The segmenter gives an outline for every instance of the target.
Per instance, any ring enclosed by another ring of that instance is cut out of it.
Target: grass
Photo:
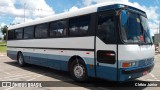
[[[6,42],[0,42],[0,45],[2,45],[6,44]]]
[[[0,53],[5,53],[7,48],[5,47],[7,46],[1,46],[1,45],[5,45],[7,43],[5,42],[0,42],[0,49]]]
[[[0,53],[5,53],[7,48],[5,47],[7,46],[0,46]]]

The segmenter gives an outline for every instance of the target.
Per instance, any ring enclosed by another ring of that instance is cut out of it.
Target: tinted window
[[[58,24],[57,32],[57,36],[65,36],[67,33],[67,22],[65,21],[60,21],[56,24]]]
[[[15,32],[15,38],[18,39],[22,39],[23,37],[23,29],[16,29]]]
[[[48,36],[48,24],[40,24],[42,25],[37,25],[35,29],[35,37],[38,38],[44,38]]]
[[[122,27],[121,30],[122,34],[120,35],[122,35],[122,39],[125,41],[127,41],[127,32],[126,34],[127,28],[128,19],[127,16],[128,18],[127,13],[125,10],[122,10],[121,17],[121,23]]]
[[[87,32],[89,28],[90,20],[90,15],[86,15],[86,16],[77,17],[72,19],[70,19],[69,24],[69,32],[70,36],[78,36],[87,35]]]
[[[115,64],[116,60],[116,55],[114,51],[108,51],[102,50],[98,50],[97,53],[97,61],[101,63],[114,64]],[[107,55],[107,53],[111,54],[113,55]]]
[[[102,14],[98,16],[98,25],[97,36],[104,42],[108,44],[112,44],[116,43],[115,28],[114,19],[114,15],[110,14],[111,15],[107,14]]]
[[[122,12],[121,17],[122,31],[121,30],[122,34],[122,39],[126,42],[133,43],[144,42],[144,39],[143,32],[141,24],[141,20],[139,16],[139,14],[129,12],[123,11]],[[146,25],[146,23],[142,23],[145,25]],[[145,28],[147,28],[146,26]]]
[[[127,35],[128,42],[139,42],[140,38],[140,37],[142,34],[141,26],[140,23],[140,19],[138,15],[139,14],[129,13],[128,14],[128,28],[127,33],[128,37]]]
[[[54,22],[50,24],[50,35],[51,37],[60,36],[66,36],[67,32],[67,21],[57,21],[59,22]]]
[[[24,39],[29,39],[34,38],[34,27],[32,26],[30,27],[28,27],[24,28]]]
[[[140,16],[141,20],[141,22],[144,34],[146,44],[147,43],[153,43],[152,36],[151,38],[150,31],[147,18],[143,16]]]
[[[14,30],[9,30],[8,33],[8,40],[13,40],[14,38]]]
[[[52,37],[56,36],[57,30],[57,23],[51,23],[50,26],[50,36]]]

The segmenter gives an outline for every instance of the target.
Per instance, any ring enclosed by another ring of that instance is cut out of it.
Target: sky
[[[160,20],[160,0],[0,0],[0,27],[1,27],[5,25],[11,26],[9,25],[14,24],[23,23],[24,21],[30,21],[42,18],[53,15],[65,12],[72,11],[85,7],[96,4],[100,3],[109,2],[122,2],[125,4],[132,4],[132,5],[145,11],[147,14],[149,21],[149,25],[151,32],[152,36],[157,33],[158,33],[158,29]],[[0,33],[0,37],[2,37],[1,31]],[[25,16],[25,20],[24,19]]]

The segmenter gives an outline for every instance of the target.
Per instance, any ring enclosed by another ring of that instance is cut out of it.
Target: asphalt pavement
[[[16,61],[10,59],[3,53],[1,53],[0,56],[0,79],[1,83],[2,81],[6,83],[6,82],[15,81],[21,81],[21,83],[25,83],[34,81],[39,82],[37,81],[41,82],[45,81],[48,85],[52,85],[52,87],[41,87],[41,85],[37,83],[37,87],[25,87],[26,88],[19,87],[0,87],[0,90],[39,90],[113,90],[118,89],[135,90],[143,90],[141,89],[150,90],[159,90],[160,88],[160,87],[107,87],[97,86],[97,83],[91,82],[86,82],[82,83],[76,82],[71,79],[69,74],[66,72],[59,71],[52,69],[38,66],[34,65],[29,65],[25,67],[19,67]],[[155,57],[155,66],[151,73],[148,74],[142,77],[135,80],[136,81],[151,81],[160,82],[160,54],[156,54]],[[104,81],[106,85],[111,84],[109,81],[104,80]],[[93,78],[90,79],[94,81],[96,80],[101,81],[101,79]],[[20,85],[22,86],[24,87],[24,85]],[[16,85],[18,86],[18,84]]]

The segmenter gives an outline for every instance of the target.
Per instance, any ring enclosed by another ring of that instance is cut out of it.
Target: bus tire
[[[89,80],[88,79],[87,71],[86,66],[84,62],[81,60],[79,59],[75,60],[77,59],[73,60],[72,64],[71,62],[70,73],[71,77],[76,81],[80,82],[85,81]]]
[[[19,66],[23,67],[24,66],[25,66],[24,58],[22,53],[20,53],[22,52],[18,53],[18,59],[17,59]]]

